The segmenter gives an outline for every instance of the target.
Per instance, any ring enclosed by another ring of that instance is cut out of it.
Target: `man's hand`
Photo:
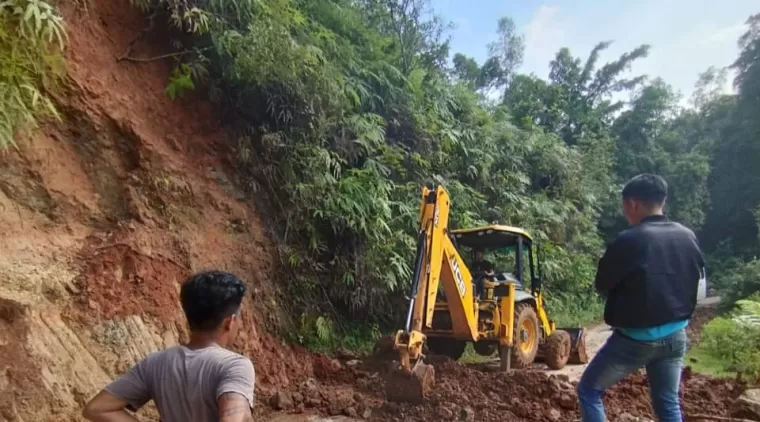
[[[101,391],[98,395],[91,400],[85,407],[82,413],[84,418],[92,422],[139,422],[139,420],[132,416],[125,409],[128,403],[105,391]]]
[[[246,398],[242,394],[236,393],[225,393],[220,396],[218,400],[219,418],[219,422],[253,422],[250,404]]]

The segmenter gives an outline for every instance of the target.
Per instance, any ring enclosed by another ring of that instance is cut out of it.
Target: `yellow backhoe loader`
[[[459,359],[469,341],[477,353],[488,357],[499,351],[500,370],[530,367],[538,357],[551,369],[560,369],[568,363],[586,363],[585,338],[582,328],[558,329],[547,314],[541,290],[541,279],[536,246],[531,236],[522,229],[499,225],[448,231],[450,197],[442,186],[423,187],[420,215],[420,226],[410,302],[404,329],[397,332],[394,339],[394,347],[400,354],[400,366],[387,382],[388,400],[418,402],[423,400],[435,385],[435,372],[433,366],[424,363],[423,346],[433,353]],[[496,271],[473,271],[478,265],[468,266],[460,252],[468,249],[496,256]],[[514,271],[505,271],[505,262]],[[529,289],[524,288],[526,279],[530,281]]]

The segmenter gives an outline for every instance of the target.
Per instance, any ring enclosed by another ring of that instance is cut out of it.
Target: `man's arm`
[[[147,358],[140,361],[119,378],[114,381],[92,399],[85,407],[82,414],[85,419],[94,422],[140,422],[136,418],[128,413],[127,409],[137,411],[151,399],[149,385],[145,368],[147,364]]]
[[[246,397],[238,393],[224,393],[218,398],[219,420],[221,422],[253,422],[250,403]]]
[[[253,365],[251,360],[244,357],[240,356],[226,366],[219,381],[216,393],[219,412],[219,422],[253,422],[251,411],[253,404],[254,381],[255,377]]]
[[[125,410],[128,405],[127,402],[104,390],[103,390],[90,401],[85,407],[82,414],[85,419],[94,422],[139,422],[139,420],[132,416]]]
[[[595,279],[595,286],[600,295],[606,297],[620,282],[627,273],[631,262],[636,257],[630,256],[630,247],[628,247],[628,242],[626,238],[619,236],[607,249],[599,262]]]
[[[495,273],[495,268],[493,264],[491,262],[487,261],[483,261],[483,265],[485,274],[488,276],[493,276]]]

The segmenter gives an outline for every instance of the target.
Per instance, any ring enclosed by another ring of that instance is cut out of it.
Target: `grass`
[[[705,375],[716,377],[732,377],[736,374],[725,370],[725,362],[709,353],[703,346],[697,344],[688,351],[686,357],[684,364],[690,367],[694,372]]]
[[[580,306],[573,304],[566,305],[555,301],[547,311],[549,316],[556,324],[558,328],[564,327],[566,328],[585,327],[591,324],[597,323],[603,319],[604,304],[599,300],[592,300],[585,304],[585,306]]]
[[[472,343],[468,342],[464,352],[458,361],[462,363],[469,364],[483,363],[493,358],[497,354],[495,353],[491,356],[484,356],[480,355],[475,351]]]

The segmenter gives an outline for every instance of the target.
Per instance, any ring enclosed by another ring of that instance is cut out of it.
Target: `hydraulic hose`
[[[407,315],[405,327],[406,332],[410,332],[411,328],[412,317],[416,299],[419,288],[420,275],[422,271],[423,263],[426,253],[426,248],[427,244],[426,240],[427,236],[427,230],[423,228],[420,232],[417,243],[417,252],[415,260],[410,302]]]

